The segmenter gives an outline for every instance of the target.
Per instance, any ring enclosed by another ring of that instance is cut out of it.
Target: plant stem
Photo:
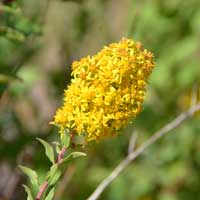
[[[41,200],[42,195],[43,195],[46,190],[48,186],[48,182],[46,180],[41,186],[38,193],[36,197],[36,200]],[[55,164],[60,164],[62,160],[67,149],[66,147],[63,147],[59,153],[56,161]]]
[[[44,192],[48,186],[48,183],[49,182],[45,181],[40,188],[40,189],[36,197],[36,200],[40,200]]]
[[[59,164],[62,160],[67,149],[65,148],[67,147],[63,147],[59,153],[58,156],[56,163],[57,164]]]

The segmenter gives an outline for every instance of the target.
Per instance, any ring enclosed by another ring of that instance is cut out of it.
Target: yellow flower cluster
[[[93,56],[88,56],[78,61],[74,61],[72,65],[73,73],[72,71],[73,78],[71,83],[65,91],[64,104],[61,108],[57,110],[54,121],[53,123],[59,126],[61,131],[66,128],[72,130],[75,135],[85,135],[87,141],[96,140],[116,134],[129,120],[134,118],[141,110],[141,105],[144,98],[145,87],[148,78],[155,64],[153,58],[153,54],[145,49],[143,51],[141,44],[130,39],[123,38],[120,42],[110,44],[109,46],[105,46],[100,52]]]

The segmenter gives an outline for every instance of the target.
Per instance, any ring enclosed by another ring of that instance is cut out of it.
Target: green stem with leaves
[[[54,195],[55,187],[58,182],[61,178],[65,171],[69,162],[79,157],[85,156],[86,154],[82,152],[75,152],[69,153],[67,154],[66,152],[70,145],[70,140],[71,134],[67,129],[66,131],[62,133],[60,138],[62,142],[56,144],[57,159],[54,158],[54,150],[50,144],[43,140],[39,138],[36,139],[44,146],[44,147],[46,155],[50,161],[51,161],[52,165],[46,176],[45,181],[41,184],[38,183],[38,177],[37,173],[33,170],[27,167],[21,166],[22,165],[19,166],[22,171],[29,177],[32,187],[36,188],[38,194],[34,195],[33,194],[31,190],[28,186],[24,185],[25,191],[26,191],[28,196],[26,200],[52,200]]]
[[[36,197],[36,200],[41,200],[41,198],[43,194],[46,190],[47,189],[49,184],[48,181],[45,181],[40,188],[40,189]],[[66,147],[63,147],[59,153],[57,159],[56,163],[54,164],[58,164],[61,163],[63,158],[64,158],[65,153],[67,149]]]

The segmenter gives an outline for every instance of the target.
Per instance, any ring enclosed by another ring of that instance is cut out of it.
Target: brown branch
[[[153,144],[159,139],[167,133],[172,130],[176,128],[186,120],[191,117],[192,117],[195,112],[200,111],[200,104],[198,104],[193,106],[186,111],[182,113],[177,117],[173,120],[167,124],[162,128],[156,132],[144,143],[137,149],[131,153],[127,155],[127,157],[120,163],[118,165],[111,173],[108,177],[107,177],[99,184],[95,190],[89,197],[87,200],[95,200],[99,198],[101,194],[108,186],[124,169],[134,160],[144,152],[147,148]]]

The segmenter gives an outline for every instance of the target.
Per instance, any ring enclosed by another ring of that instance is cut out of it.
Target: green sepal
[[[19,164],[19,168],[23,171],[22,172],[28,176],[32,185],[38,188],[39,186],[37,173],[33,170],[27,167],[20,165]]]
[[[67,129],[65,128],[62,132],[60,136],[62,146],[68,148],[70,143],[70,133],[69,129]]]
[[[53,187],[48,194],[44,200],[52,200],[54,195],[55,189],[54,187]]]
[[[49,183],[49,187],[50,186],[56,185],[54,184],[58,181],[62,174],[62,172],[60,168],[57,164],[54,164],[49,171],[47,175],[47,182]]]
[[[26,185],[23,185],[24,188],[27,194],[27,200],[34,200],[34,199],[31,192],[30,188]]]
[[[41,138],[37,138],[38,141],[43,145],[45,149],[45,153],[46,155],[52,163],[53,165],[55,161],[54,158],[54,152],[52,146],[48,143],[42,139]]]

